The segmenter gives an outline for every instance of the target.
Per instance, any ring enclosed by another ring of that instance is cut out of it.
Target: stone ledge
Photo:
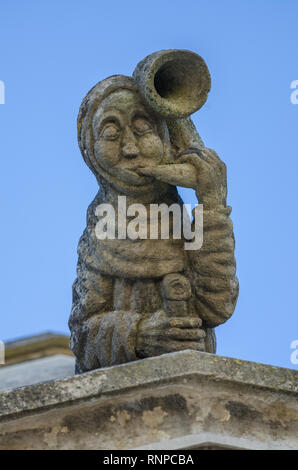
[[[66,449],[70,448],[101,449],[128,449],[157,446],[163,442],[170,448],[186,445],[186,436],[217,435],[216,442],[207,445],[221,446],[230,441],[235,449],[235,442],[247,443],[246,448],[298,448],[298,371],[192,351],[183,351],[90,372],[80,375],[34,385],[0,393],[0,448]],[[202,447],[202,439],[197,442],[198,449]]]
[[[216,381],[225,381],[298,394],[298,371],[290,369],[282,368],[194,351],[187,350],[155,357],[107,368],[100,369],[83,374],[54,381],[51,381],[0,393],[0,421],[2,417],[35,410],[41,408],[59,405],[70,402],[87,399],[115,391],[119,391],[141,386],[150,385],[178,377],[185,377],[195,375],[209,377]]]
[[[277,441],[273,444],[250,439],[239,438],[227,435],[221,435],[215,432],[203,432],[198,434],[186,435],[166,441],[155,442],[150,444],[133,449],[134,450],[143,450],[147,451],[156,450],[189,450],[193,449],[200,450],[244,450],[283,450],[286,448]]]

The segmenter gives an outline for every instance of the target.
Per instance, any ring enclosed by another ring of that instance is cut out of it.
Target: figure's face
[[[157,124],[154,120],[148,113],[137,93],[129,90],[119,90],[108,96],[101,104],[94,116],[93,120],[94,150],[95,156],[99,164],[109,173],[115,176],[126,183],[139,186],[150,183],[151,178],[138,175],[136,170],[141,167],[158,165],[162,159],[163,153],[163,143],[157,132]]]

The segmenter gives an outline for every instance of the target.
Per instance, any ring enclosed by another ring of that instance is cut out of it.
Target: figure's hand
[[[188,349],[192,349],[200,351],[204,351],[204,345],[205,331],[200,328],[202,322],[199,318],[177,317],[170,317],[163,311],[158,311],[148,318],[145,318],[140,322],[138,330],[136,352],[138,357],[150,357],[162,354]]]
[[[199,154],[195,153],[182,155],[174,164],[161,165],[154,167],[147,167],[138,169],[140,173],[148,176],[152,176],[159,180],[169,184],[196,189],[199,202],[207,206],[226,205],[227,186],[226,177],[226,165],[221,161],[216,152],[210,149],[204,149]]]

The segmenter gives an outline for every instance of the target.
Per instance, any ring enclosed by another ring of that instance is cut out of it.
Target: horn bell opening
[[[202,107],[206,100],[211,86],[211,81],[209,72],[205,61],[198,55],[190,51],[178,50],[171,50],[169,51],[162,51],[152,54],[139,63],[135,70],[134,75],[143,96],[149,105],[159,114],[166,118],[180,118],[189,116]]]

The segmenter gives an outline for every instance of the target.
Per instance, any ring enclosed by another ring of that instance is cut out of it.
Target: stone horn
[[[166,120],[170,135],[172,145],[176,150],[176,154],[180,153],[189,148],[204,148],[203,144],[189,116],[201,108],[206,101],[211,85],[211,80],[208,68],[202,57],[193,52],[185,50],[163,50],[154,53],[148,56],[138,63],[133,74],[134,78],[145,101],[153,111]]]

